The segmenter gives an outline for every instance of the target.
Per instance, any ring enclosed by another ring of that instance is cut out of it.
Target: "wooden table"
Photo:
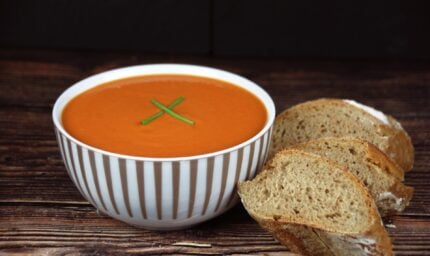
[[[253,80],[265,88],[274,98],[278,111],[297,103],[320,97],[350,98],[375,107],[398,118],[411,136],[416,150],[416,161],[414,170],[406,175],[406,184],[415,186],[415,196],[405,212],[385,221],[395,225],[387,229],[392,237],[397,255],[430,255],[430,66],[430,62],[285,60],[234,58],[213,58],[182,56],[149,56],[144,54],[77,51],[54,51],[1,49],[0,54],[0,255],[30,254],[45,255],[82,254],[98,255],[115,254],[206,254],[210,255],[229,254],[281,254],[288,251],[256,224],[239,205],[222,216],[191,229],[171,232],[156,232],[138,229],[102,215],[80,195],[66,173],[55,139],[51,117],[51,109],[55,100],[63,90],[80,79],[105,70],[130,65],[159,62],[181,62],[206,65],[233,71]],[[203,246],[176,246],[176,242],[192,242]]]

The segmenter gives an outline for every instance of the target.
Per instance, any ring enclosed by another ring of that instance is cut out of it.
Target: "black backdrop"
[[[0,0],[0,47],[70,48],[104,50],[128,50],[155,53],[180,53],[223,56],[228,55],[282,57],[378,58],[430,59],[430,2],[398,0],[386,1],[353,1],[267,0],[248,1],[242,0],[137,0]]]

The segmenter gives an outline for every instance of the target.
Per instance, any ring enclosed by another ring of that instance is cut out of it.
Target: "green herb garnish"
[[[194,125],[195,122],[189,119],[184,117],[173,111],[173,108],[180,103],[185,99],[184,97],[180,97],[177,99],[168,106],[167,107],[162,104],[156,100],[154,99],[151,100],[151,103],[157,107],[161,109],[162,110],[153,115],[141,121],[141,125],[146,125],[163,115],[165,113],[166,113],[175,118],[191,125]]]
[[[142,126],[143,125],[147,125],[148,124],[154,120],[161,116],[166,112],[162,110],[155,114],[141,121]],[[185,98],[184,97],[180,97],[177,99],[168,106],[169,109],[172,109],[177,105],[182,102]]]
[[[167,107],[161,104],[161,103],[154,99],[152,99],[151,102],[153,104],[159,108],[164,111],[171,116],[177,119],[187,123],[191,125],[194,125],[195,122],[180,115],[175,112]]]

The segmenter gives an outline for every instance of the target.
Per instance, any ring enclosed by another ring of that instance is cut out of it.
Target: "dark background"
[[[285,57],[358,58],[379,58],[430,59],[430,1],[323,1],[295,0],[273,1],[261,0],[257,1],[199,0],[71,0],[0,0],[0,48],[39,48],[113,50],[123,50],[162,54],[190,54],[212,56],[252,56]]]

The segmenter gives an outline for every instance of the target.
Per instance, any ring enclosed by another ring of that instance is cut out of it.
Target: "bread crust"
[[[392,129],[387,129],[387,126],[382,126],[381,129],[386,129],[386,131],[389,135],[388,147],[384,150],[390,158],[396,159],[396,161],[403,169],[403,170],[407,172],[412,170],[414,162],[414,148],[410,137],[400,124],[395,118],[391,116],[387,116],[390,124],[391,124]]]
[[[276,160],[284,154],[294,154],[309,157],[315,160],[325,162],[338,172],[348,177],[351,182],[351,186],[357,186],[361,195],[364,199],[371,222],[368,229],[361,233],[348,233],[335,230],[325,227],[319,223],[311,222],[297,218],[293,221],[287,216],[264,216],[254,212],[244,199],[242,195],[246,186],[253,185],[249,180],[238,184],[238,192],[243,204],[250,215],[265,229],[274,235],[274,237],[291,250],[305,255],[363,255],[363,253],[370,253],[365,255],[392,255],[392,247],[390,239],[382,224],[381,219],[374,202],[367,190],[357,177],[341,166],[332,161],[314,154],[309,153],[293,149],[285,149],[278,152],[267,164],[263,170],[255,179],[262,179],[266,175],[275,170],[270,166],[276,164]],[[364,245],[363,240],[368,242]],[[351,254],[351,251],[357,253]]]
[[[303,255],[320,255],[324,256],[341,255],[388,255],[393,255],[392,250],[391,242],[382,225],[375,225],[368,230],[364,235],[355,235],[332,232],[310,226],[293,223],[285,223],[274,220],[266,219],[261,219],[257,216],[252,217],[265,229],[274,236],[274,238],[294,252]]]
[[[365,144],[367,148],[367,155],[375,164],[379,164],[381,169],[382,170],[389,174],[393,176],[397,179],[402,182],[404,181],[404,173],[402,168],[377,147],[371,143],[364,140],[356,139],[357,141],[361,141],[361,143]]]
[[[303,225],[288,223],[279,223],[275,220],[265,219],[267,220],[261,219],[259,221],[257,215],[253,218],[256,219],[259,224],[270,233],[282,244],[288,247],[292,251],[299,254],[312,256],[313,255],[333,255],[333,253],[330,249],[318,236],[315,232],[313,228]]]
[[[338,137],[351,136],[367,140],[374,144],[391,158],[401,167],[403,171],[411,171],[414,161],[414,149],[411,140],[409,136],[397,120],[390,116],[387,116],[389,124],[386,124],[366,111],[348,103],[341,99],[323,98],[298,104],[280,113],[276,118],[274,126],[274,132],[272,138],[272,147],[269,154],[271,157],[280,149],[298,143],[304,142],[308,140],[317,138],[315,134],[311,134],[309,138],[302,138],[289,141],[280,142],[285,134],[282,127],[284,125],[290,125],[294,123],[293,121],[300,117],[300,113],[310,111],[314,111],[323,106],[329,106],[341,109],[349,109],[355,111],[361,115],[366,117],[366,120],[359,121],[367,124],[371,124],[374,128],[374,138],[364,138],[363,136],[351,134],[327,134],[327,136],[334,136]],[[351,123],[356,123],[357,120],[351,118]],[[318,137],[326,137],[324,134]]]
[[[396,180],[392,185],[386,192],[390,194],[385,194],[379,195],[379,197],[374,199],[376,202],[381,215],[384,216],[394,215],[399,213],[403,211],[409,204],[415,190],[411,187],[403,184],[404,178],[401,167],[394,162],[384,153],[371,143],[366,142],[368,149],[368,157],[377,163],[382,164],[381,169],[385,171],[389,174],[394,176]]]

